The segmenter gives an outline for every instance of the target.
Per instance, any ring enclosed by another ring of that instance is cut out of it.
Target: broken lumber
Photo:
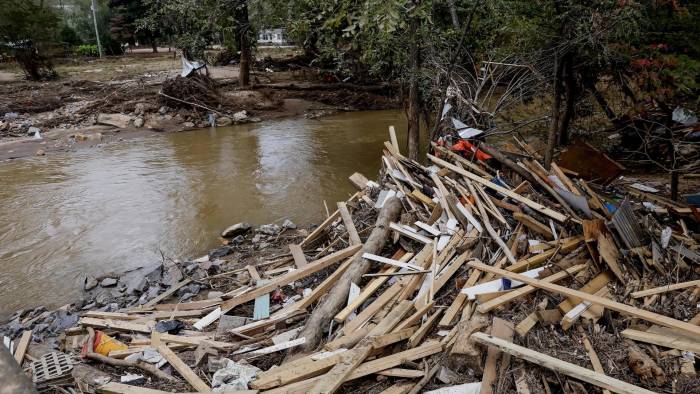
[[[515,344],[506,340],[494,337],[483,333],[477,332],[472,335],[475,341],[487,346],[496,346],[502,351],[535,364],[572,377],[602,388],[610,390],[617,393],[626,394],[653,394],[653,392],[645,389],[599,373],[532,350]]]

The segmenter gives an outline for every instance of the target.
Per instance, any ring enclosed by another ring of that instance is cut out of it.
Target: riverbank
[[[212,126],[212,120],[219,126],[298,116],[314,118],[342,111],[397,108],[399,104],[389,90],[378,87],[357,87],[350,84],[329,84],[320,82],[321,74],[267,69],[253,73],[254,86],[243,90],[236,85],[237,68],[233,66],[221,67],[209,66],[209,74],[225,107],[204,108],[170,99],[162,95],[164,83],[170,83],[179,73],[179,60],[172,59],[172,53],[157,54],[133,54],[120,57],[59,66],[58,70],[62,78],[56,81],[40,82],[22,81],[5,69],[5,76],[13,75],[0,83],[0,154],[0,160],[62,152],[139,136],[149,132],[176,132]],[[42,138],[36,138],[37,130]]]
[[[419,392],[435,389],[474,390],[491,387],[495,392],[569,390],[591,392],[604,387],[617,392],[688,391],[699,384],[691,353],[700,330],[698,278],[698,218],[690,207],[661,197],[648,187],[617,176],[598,184],[556,164],[548,171],[524,150],[507,160],[471,161],[437,146],[425,166],[402,156],[398,142],[385,142],[379,179],[373,183],[357,172],[349,178],[357,192],[337,205],[320,225],[301,230],[291,221],[260,226],[239,223],[222,231],[226,244],[199,258],[180,261],[164,259],[159,266],[83,279],[84,299],[51,312],[41,309],[17,312],[1,332],[15,340],[20,360],[36,374],[41,365],[29,363],[51,352],[59,358],[69,354],[81,359],[60,371],[61,382],[38,380],[40,388],[61,387],[108,393],[127,393],[136,386],[167,392],[250,390],[277,393],[341,390]]]

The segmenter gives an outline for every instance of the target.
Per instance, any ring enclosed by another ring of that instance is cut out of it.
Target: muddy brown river
[[[383,141],[388,140],[388,125],[395,125],[400,137],[405,136],[405,124],[401,110],[343,113],[315,120],[297,118],[224,128],[169,134],[157,134],[69,153],[30,158],[0,163],[0,310],[0,317],[6,317],[16,309],[39,306],[56,307],[75,300],[81,293],[80,278],[87,274],[97,276],[111,271],[118,272],[159,262],[162,254],[177,259],[196,258],[217,245],[218,233],[227,226],[240,221],[261,224],[290,219],[300,225],[320,222],[325,215],[324,199],[331,208],[355,191],[346,178],[357,170],[371,179],[376,178]]]

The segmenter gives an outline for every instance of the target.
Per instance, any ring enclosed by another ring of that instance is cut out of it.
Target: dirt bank
[[[339,111],[396,108],[399,104],[392,93],[381,87],[359,87],[348,84],[325,84],[318,81],[319,75],[286,71],[255,71],[252,80],[256,84],[247,90],[237,86],[237,67],[209,67],[209,84],[214,87],[217,101],[203,105],[197,92],[187,91],[188,87],[182,88],[182,79],[172,82],[179,72],[179,60],[174,60],[171,53],[158,54],[131,54],[127,56],[85,62],[67,61],[57,67],[62,78],[56,81],[31,82],[18,79],[18,71],[6,66],[2,69],[3,77],[0,84],[0,160],[68,151],[88,146],[94,146],[151,132],[174,132],[212,126],[211,120],[219,126],[293,116],[319,117]],[[42,138],[35,138],[38,130]],[[176,95],[167,97],[160,93]]]

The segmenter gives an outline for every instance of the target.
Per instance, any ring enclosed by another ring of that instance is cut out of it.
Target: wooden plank
[[[557,293],[567,296],[573,296],[621,313],[630,316],[640,318],[661,325],[672,328],[677,328],[695,335],[700,335],[700,327],[662,315],[617,302],[607,298],[601,297],[540,280],[531,278],[523,275],[492,267],[482,263],[474,262],[469,262],[468,265],[483,271],[492,272],[495,274],[522,282],[545,290]]]
[[[25,330],[22,334],[18,343],[15,350],[14,357],[19,366],[21,367],[24,358],[32,337],[32,330]]]
[[[97,388],[97,392],[101,394],[172,394],[171,392],[152,389],[114,382],[110,382]]]
[[[619,264],[620,258],[620,253],[610,235],[609,235],[602,232],[598,234],[598,251],[602,259],[608,266],[610,268],[621,283],[625,283],[625,279]]]
[[[207,342],[208,345],[213,348],[225,350],[238,347],[239,345],[235,343],[216,341],[209,336],[188,336],[176,335],[165,333],[158,333],[154,331],[160,339],[161,343],[173,343],[197,346],[203,342]],[[157,343],[152,345],[157,346]]]
[[[583,338],[583,342],[584,346],[589,356],[592,365],[595,372],[602,374],[605,374],[603,367],[594,348],[592,346],[587,336],[584,333]],[[610,390],[604,389],[602,394],[611,394]]]
[[[537,211],[554,219],[560,222],[565,222],[568,218],[564,215],[551,209],[502,187],[488,180],[474,174],[468,171],[436,157],[432,155],[428,154],[428,158],[436,164],[449,169],[453,171],[485,186],[504,195],[522,203]]]
[[[379,336],[387,333],[393,329],[413,306],[413,301],[404,301],[391,311],[378,325],[373,328],[365,339],[352,350],[343,354],[341,362],[332,367],[332,369],[319,379],[311,390],[310,394],[331,394],[337,391],[353,370],[359,366],[370,354],[374,347],[371,342],[371,337]]]
[[[386,370],[378,372],[378,375],[393,377],[402,378],[419,378],[424,376],[424,372],[419,370],[412,369],[396,368],[391,368]]]
[[[496,379],[497,364],[502,354],[498,348],[489,346],[487,351],[487,355],[484,368],[481,385],[480,394],[492,394],[494,391],[492,386]],[[497,317],[494,317],[491,330],[491,335],[495,337],[511,341],[513,340],[514,330],[513,324]],[[502,360],[501,369],[507,369],[507,365],[505,365],[506,356]]]
[[[408,342],[410,347],[414,347],[421,342],[430,331],[435,323],[436,323],[437,319],[442,314],[442,309],[441,309],[434,312],[418,330],[410,337]]]
[[[609,271],[604,271],[596,276],[577,290],[591,294],[595,293],[605,286],[613,279],[613,274]],[[577,305],[580,304],[582,300],[574,297],[569,297],[560,303],[558,307],[563,313],[567,313],[573,308]]]
[[[471,335],[474,340],[485,345],[496,346],[502,351],[540,366],[556,371],[599,387],[623,394],[653,394],[653,392],[594,371],[532,350],[502,339],[490,336],[483,333],[478,332]]]
[[[100,319],[84,317],[79,320],[78,324],[84,326],[105,329],[112,329],[117,331],[136,332],[151,334],[152,329],[150,327],[144,324],[136,324],[126,321],[122,321],[106,319]]]
[[[421,346],[363,363],[350,374],[347,380],[353,380],[391,368],[396,367],[406,362],[424,358],[440,352],[444,349],[441,344],[437,342],[427,342]],[[306,394],[316,383],[321,377],[317,377],[294,383],[268,391],[267,394]]]
[[[257,283],[256,282],[261,280],[261,276],[259,274],[257,270],[254,266],[248,265],[245,267],[249,274],[251,279],[252,279],[253,283]]]
[[[373,294],[390,278],[386,277],[372,279],[362,290],[359,296],[334,316],[334,320],[339,323],[345,321],[350,314],[358,308]],[[413,253],[406,253],[402,255],[398,254],[398,253],[391,257],[394,261],[398,257],[400,262],[407,262],[413,257]],[[379,272],[389,274],[398,271],[398,268],[394,266],[390,266]]]
[[[366,188],[369,181],[364,175],[358,172],[355,172],[348,178],[351,184],[352,184],[359,190],[363,190]]]
[[[191,282],[190,277],[179,282],[167,289],[167,290],[151,300],[142,306],[145,307],[150,307],[155,305],[159,303],[173,294],[181,288]]]
[[[299,310],[299,311],[307,309],[311,304],[317,300],[329,290],[349,267],[353,261],[353,257],[350,257],[320,284],[313,289],[311,293],[298,302],[294,303],[290,309]]]
[[[306,258],[300,245],[296,244],[289,244],[288,246],[289,248],[295,263],[295,266],[299,269],[304,268],[308,263]]]
[[[326,229],[328,227],[341,216],[338,209],[329,216],[298,245],[303,248],[320,236]]]
[[[395,129],[393,125],[389,126],[389,132],[390,136],[391,144],[395,150],[395,152],[400,154],[400,151],[396,133]]]
[[[211,391],[211,388],[178,357],[174,352],[164,345],[157,346],[158,351],[183,378],[197,391],[207,393]]]
[[[639,298],[648,296],[686,288],[691,287],[696,287],[700,286],[700,280],[695,280],[693,281],[683,282],[670,285],[662,286],[650,289],[639,291],[634,292],[630,294],[632,298]]]
[[[363,253],[362,258],[373,261],[391,265],[401,268],[413,270],[418,271],[422,270],[422,267],[416,265],[395,260],[381,256],[369,253]]]
[[[362,243],[358,233],[354,224],[350,213],[345,202],[337,202],[338,212],[339,210],[344,225],[349,236],[350,244],[353,245],[358,245]]]
[[[512,290],[507,293],[492,299],[484,303],[480,304],[477,308],[478,311],[482,313],[486,313],[502,305],[531,293],[537,290],[537,288],[531,285],[527,285],[517,289]],[[573,266],[542,279],[545,282],[552,283],[574,275],[588,266],[585,264],[578,264],[580,265]]]
[[[668,348],[678,349],[684,351],[690,351],[700,355],[700,342],[696,342],[684,337],[671,335],[646,332],[632,329],[627,329],[621,332],[621,335],[626,338],[641,342],[649,343]]]
[[[426,244],[432,243],[433,240],[417,233],[417,232],[409,230],[405,228],[401,225],[396,223],[390,223],[390,229],[402,235],[419,242]]]
[[[522,223],[531,230],[538,234],[543,235],[546,239],[551,240],[555,238],[551,231],[550,227],[543,224],[531,216],[518,212],[513,212],[513,218]]]
[[[255,298],[254,304],[253,319],[258,320],[266,319],[270,317],[270,295],[271,294],[267,293]],[[256,285],[261,286],[270,282],[269,280],[258,280]]]
[[[222,302],[221,297],[216,299],[212,299],[182,303],[162,304],[157,304],[152,307],[159,311],[181,311],[198,310],[211,307],[218,304]]]
[[[516,272],[521,272],[536,267],[538,267],[549,260],[555,253],[563,254],[571,251],[577,248],[584,238],[583,236],[577,236],[562,240],[561,248],[553,248],[544,252],[525,259],[520,260],[515,264],[514,264],[505,268],[509,271]]]
[[[537,323],[539,321],[538,312],[545,309],[548,303],[548,299],[545,298],[537,305],[536,310],[528,315],[520,322],[515,326],[515,331],[519,336],[524,337]]]
[[[296,270],[273,280],[269,283],[237,297],[233,299],[228,300],[221,304],[221,310],[225,313],[238,306],[253,300],[261,295],[269,293],[280,287],[288,284],[312,274],[328,267],[342,259],[349,257],[361,249],[362,245],[353,245],[346,248],[326,256],[309,264],[302,269]]]

